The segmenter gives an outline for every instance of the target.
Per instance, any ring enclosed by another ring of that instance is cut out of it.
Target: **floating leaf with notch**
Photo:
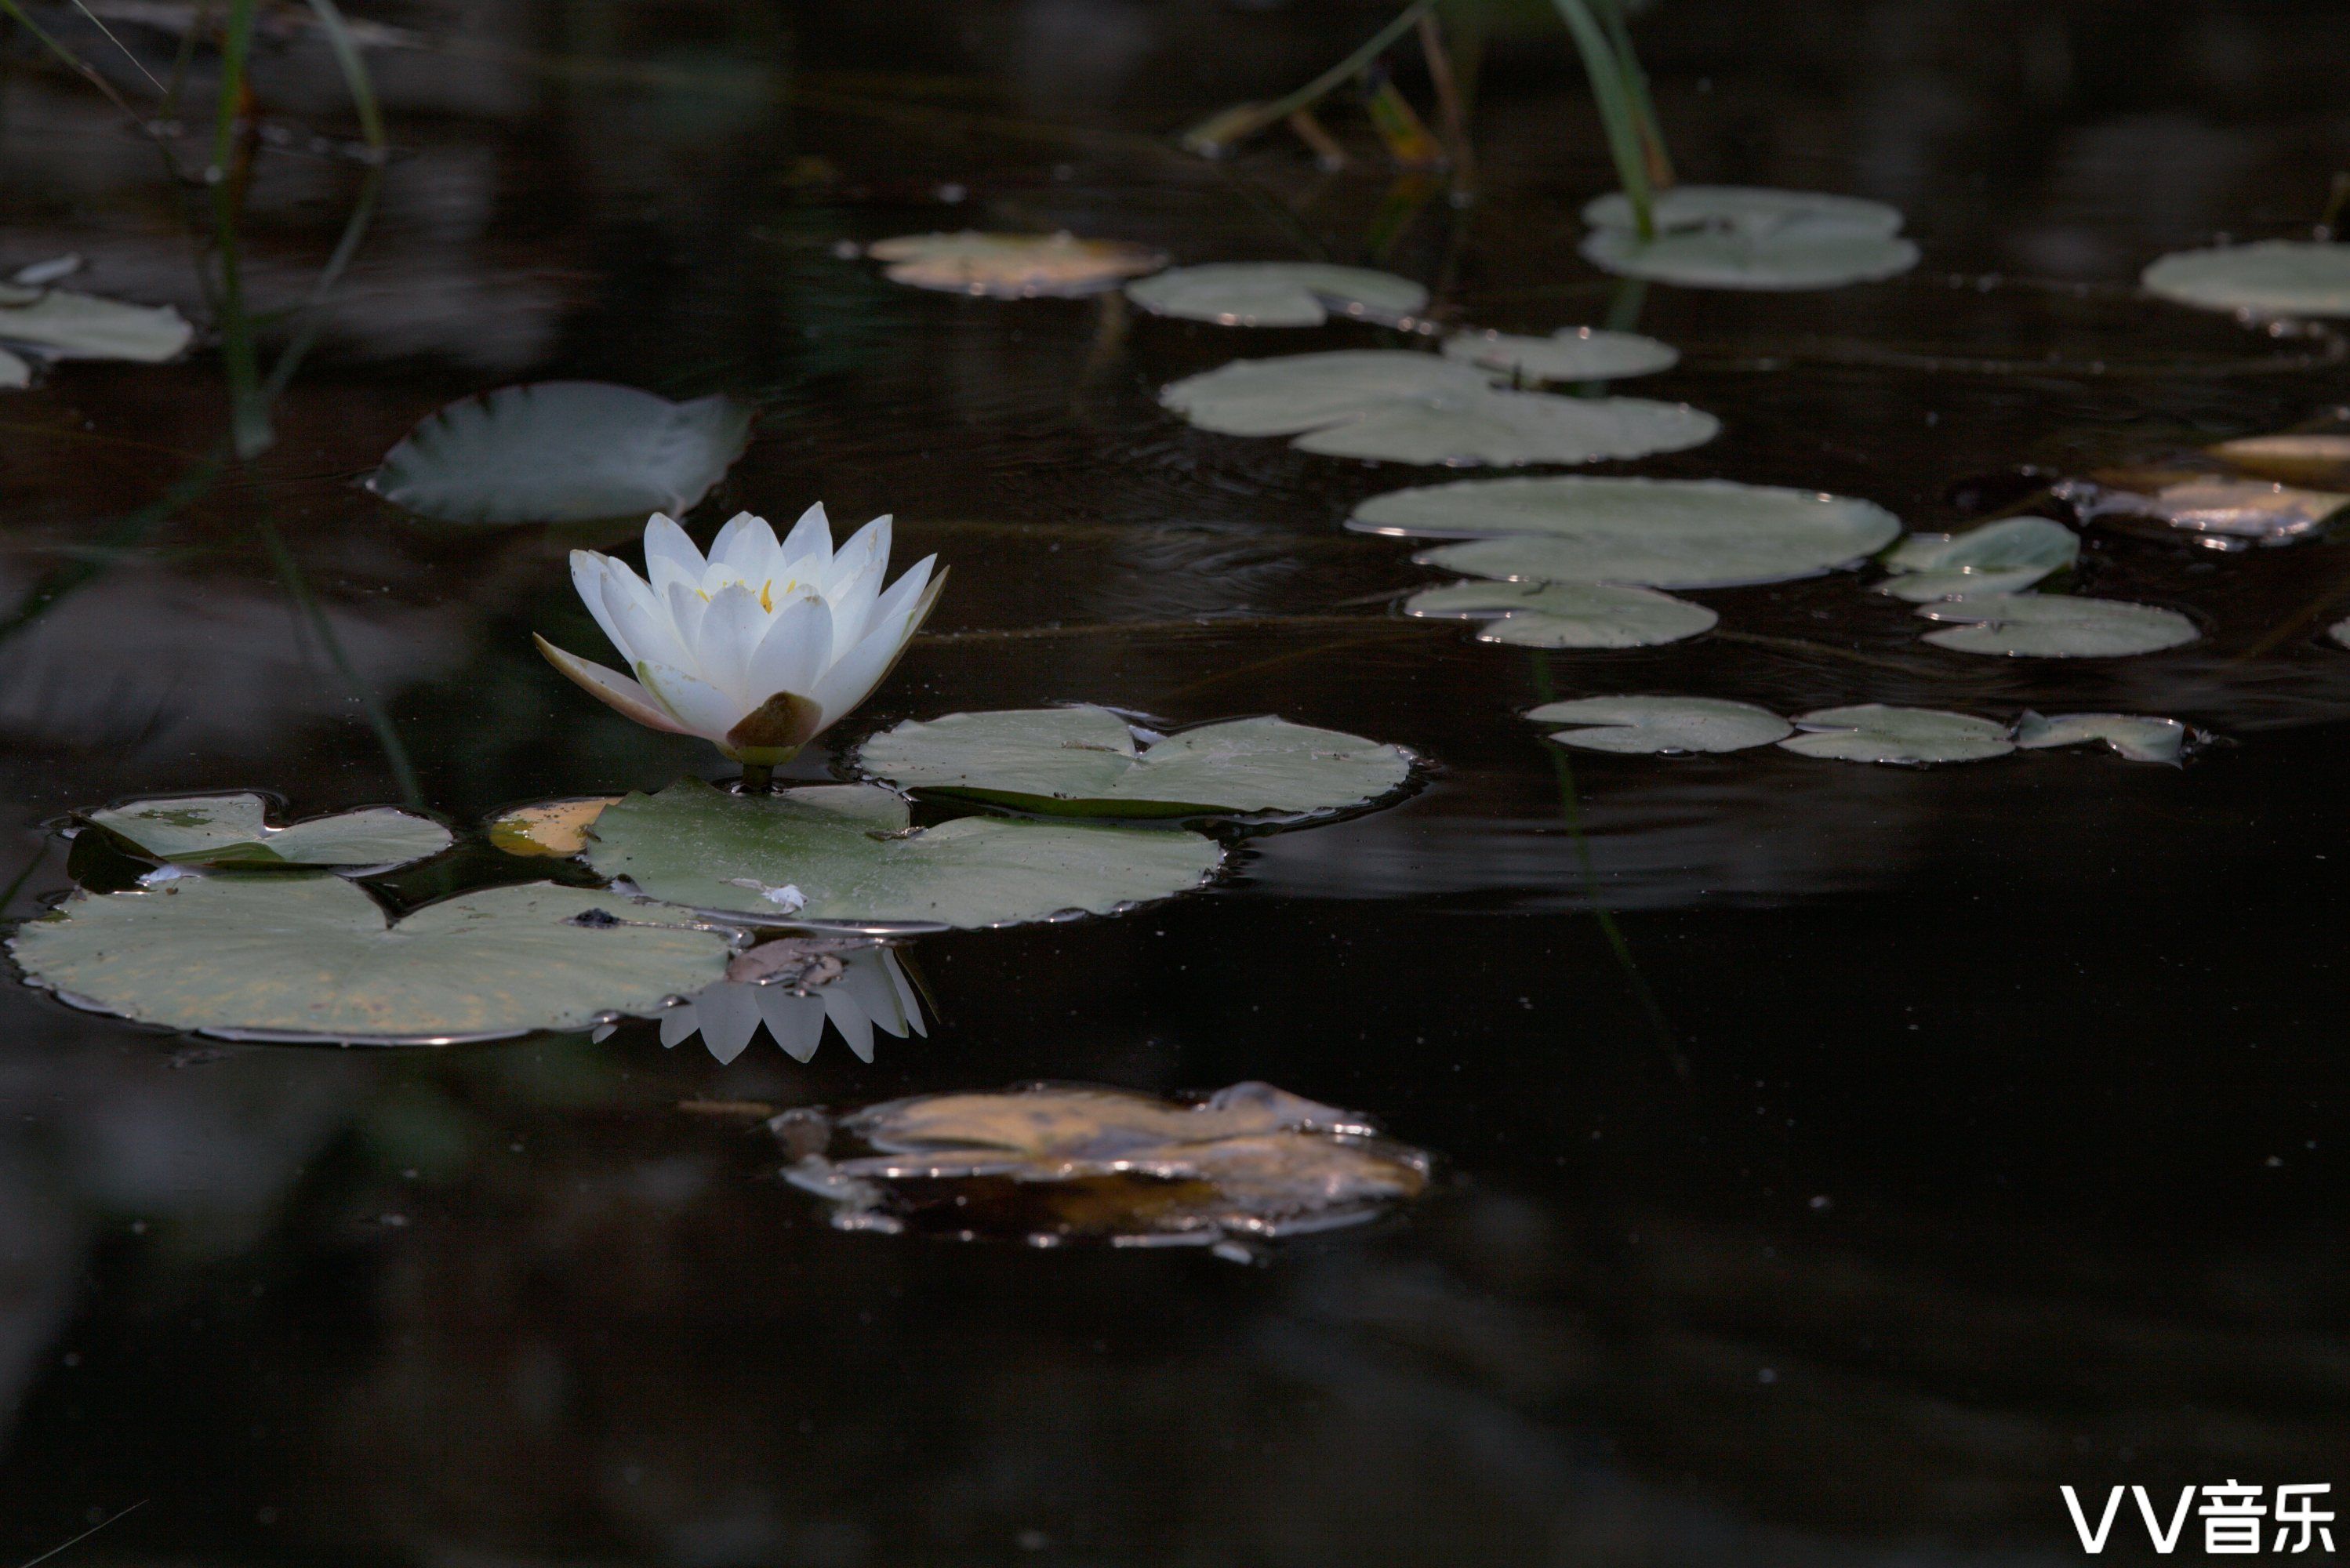
[[[1729,753],[1773,743],[1789,736],[1794,727],[1779,715],[1752,704],[1715,699],[1635,695],[1582,699],[1548,703],[1526,712],[1532,722],[1582,726],[1552,733],[1550,738],[1570,747],[1621,753],[1673,755]]]
[[[1677,349],[1656,339],[1636,334],[1584,327],[1561,328],[1548,337],[1518,336],[1489,331],[1461,332],[1444,340],[1444,356],[1491,371],[1511,373],[1528,380],[1560,382],[1612,379],[1653,374],[1671,368],[1680,358]]]
[[[1878,586],[1877,591],[1913,602],[2023,590],[2056,572],[2069,568],[2078,557],[2079,540],[2071,531],[2050,518],[2020,516],[1994,522],[1959,535],[1917,534],[1905,537],[1883,560],[1895,576]]]
[[[1414,617],[1484,619],[1478,639],[1495,643],[1549,649],[1613,649],[1659,646],[1711,630],[1720,618],[1711,609],[1652,589],[1607,584],[1470,581],[1440,585],[1414,594],[1402,607]]]
[[[1619,192],[1594,200],[1582,212],[1590,231],[1581,247],[1586,259],[1609,272],[1688,286],[1773,291],[1820,289],[1891,277],[1916,266],[1920,254],[1913,243],[1898,235],[1903,221],[1898,210],[1856,198],[1759,188],[1684,185],[1661,192],[1653,204],[1657,235],[1644,241],[1635,227],[1630,202]]]
[[[2177,611],[2136,603],[2042,594],[1995,594],[1921,605],[1917,613],[1929,619],[1954,624],[1928,634],[1923,640],[1939,647],[1983,655],[2041,658],[2110,658],[2148,654],[2189,643],[2200,637],[2193,622]]]
[[[2277,240],[2169,254],[2150,264],[2141,275],[2142,284],[2156,296],[2193,306],[2266,317],[2350,317],[2350,244]]]
[[[1428,291],[1419,284],[1383,272],[1312,263],[1239,263],[1204,265],[1174,269],[1127,285],[1127,296],[1148,311],[1162,316],[1236,327],[1310,327],[1323,325],[1332,315],[1392,322],[1412,316],[1427,304]]]
[[[1800,732],[1778,742],[1783,748],[1811,757],[1908,765],[1981,760],[2006,754],[2014,749],[2007,726],[1975,716],[1949,711],[1869,703],[1819,710],[1797,715],[1793,722]]]
[[[2177,765],[2181,761],[2189,732],[2186,724],[2172,719],[2118,713],[2079,713],[2045,716],[2028,711],[2018,721],[2012,738],[2021,749],[2042,749],[2101,742],[2128,761]]]
[[[453,842],[450,831],[438,822],[398,808],[376,807],[311,819],[281,828],[266,824],[267,802],[254,793],[141,800],[88,814],[86,820],[159,859],[184,864],[261,867],[391,867],[440,853]]]

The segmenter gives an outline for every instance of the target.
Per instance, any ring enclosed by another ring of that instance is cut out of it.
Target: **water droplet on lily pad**
[[[966,231],[894,237],[873,243],[866,254],[888,264],[884,275],[893,281],[917,287],[1001,298],[1076,297],[1108,291],[1130,278],[1156,271],[1166,265],[1165,254],[1128,242],[1079,239],[1065,232],[1050,234],[1005,234]]]
[[[1637,457],[1702,444],[1720,431],[1719,421],[1686,405],[1628,398],[1576,398],[1495,389],[1487,371],[1431,355],[1388,350],[1357,350],[1240,360],[1171,384],[1161,393],[1161,402],[1204,430],[1247,435],[1298,434],[1295,448],[1324,455],[1454,466],[1572,463]]]
[[[1271,813],[1304,815],[1362,805],[1400,788],[1409,777],[1412,756],[1399,747],[1268,716],[1198,726],[1141,745],[1128,721],[1098,706],[951,714],[933,722],[909,721],[866,742],[855,758],[860,771],[901,787],[948,792],[1037,812],[1125,817]]]
[[[620,796],[593,796],[546,802],[509,811],[490,821],[487,831],[491,845],[505,853],[524,857],[567,857],[580,853],[586,847],[588,833],[605,808],[618,801]]]
[[[1424,1152],[1385,1139],[1368,1120],[1257,1083],[1239,1083],[1192,1106],[1120,1090],[1066,1085],[1035,1085],[1006,1093],[932,1095],[879,1105],[843,1119],[838,1128],[873,1152],[837,1159],[815,1154],[786,1168],[787,1179],[833,1204],[832,1223],[846,1230],[1015,1241],[1030,1243],[1195,1244],[1226,1247],[1360,1223],[1427,1190],[1431,1162]]]
[[[192,339],[192,327],[171,306],[142,306],[63,289],[11,288],[9,297],[0,299],[0,341],[46,358],[160,363],[179,356]]]
[[[1608,584],[1475,581],[1445,584],[1419,591],[1404,603],[1404,613],[1417,617],[1484,619],[1478,639],[1495,643],[1550,649],[1610,649],[1659,646],[1711,630],[1720,618],[1710,608],[1648,588]]]
[[[2012,739],[2021,749],[2041,749],[2102,742],[2124,758],[2136,762],[2178,764],[2189,734],[2187,725],[2173,719],[2116,713],[2080,713],[2046,716],[2029,711],[2018,720]]]
[[[1554,476],[1471,481],[1400,490],[1371,498],[1357,510],[1348,526],[1373,533],[1474,540],[1430,551],[1416,558],[1451,570],[1511,580],[1607,582],[1667,588],[1723,587],[1795,579],[1852,565],[1880,550],[1900,534],[1899,520],[1874,504],[1825,493],[1716,482]]]
[[[429,416],[390,451],[368,487],[407,511],[444,522],[494,524],[536,522],[581,522],[687,512],[714,486],[742,452],[749,438],[752,410],[723,395],[676,403],[639,389],[590,381],[552,381],[508,387],[457,401]]]
[[[1657,236],[1646,241],[1638,234],[1630,203],[1619,192],[1587,203],[1582,214],[1591,229],[1581,248],[1586,259],[1610,272],[1694,287],[1758,290],[1818,289],[1892,277],[1915,266],[1920,255],[1914,243],[1898,236],[1903,216],[1890,206],[1851,197],[1759,188],[1688,185],[1659,192],[1653,206]]]
[[[1323,325],[1333,314],[1389,322],[1411,316],[1427,304],[1427,289],[1405,278],[1367,269],[1307,263],[1239,263],[1204,265],[1174,269],[1127,285],[1126,295],[1137,304],[1157,315],[1237,327],[1310,327]]]
[[[2270,240],[2252,244],[2168,254],[2145,268],[2140,280],[2150,292],[2173,301],[2202,308],[2243,313],[2264,317],[2329,317],[2350,316],[2350,244]]]
[[[1913,534],[1884,556],[1884,565],[1896,575],[1877,587],[1877,591],[1916,603],[1973,595],[2019,592],[2074,564],[2079,553],[2079,538],[2059,523],[2035,515],[2003,519],[1959,535]]]
[[[486,888],[424,906],[395,922],[362,888],[334,876],[270,877],[217,874],[177,878],[147,891],[74,895],[55,916],[26,924],[9,945],[29,978],[77,1004],[173,1028],[261,1038],[424,1044],[588,1027],[608,1013],[656,1014],[673,996],[696,991],[724,974],[731,939],[613,893],[542,884]]]
[[[1985,655],[2043,658],[2105,658],[2143,655],[2195,641],[2200,635],[2191,620],[2178,612],[2143,604],[2043,594],[1994,594],[1918,606],[1918,615],[1954,625],[1928,634],[1923,640],[1946,649]]]
[[[2303,432],[2241,438],[2214,444],[2206,451],[2241,472],[2278,483],[2340,492],[2350,491],[2350,433]]]
[[[1043,919],[1075,911],[1104,914],[1195,888],[1215,871],[1222,854],[1214,841],[1189,831],[969,817],[913,830],[904,798],[870,784],[815,786],[762,794],[733,794],[689,778],[653,795],[631,794],[601,814],[585,855],[589,865],[606,877],[627,877],[648,896],[687,907],[778,923],[863,926],[931,925],[974,928]],[[802,902],[785,911],[762,890],[789,888]]]
[[[1681,697],[1616,696],[1558,701],[1539,706],[1524,714],[1531,722],[1582,726],[1553,733],[1549,738],[1572,747],[1620,753],[1668,755],[1727,753],[1770,744],[1789,736],[1794,727],[1779,715],[1752,704],[1722,700]]]
[[[1800,732],[1778,742],[1783,748],[1811,757],[1907,765],[1981,760],[2006,754],[2014,749],[2007,726],[1978,717],[1950,711],[1869,703],[1823,709],[1797,715],[1793,722]]]
[[[86,820],[161,860],[183,864],[249,867],[393,867],[440,853],[452,843],[452,835],[440,822],[392,807],[369,808],[276,827],[266,823],[267,802],[256,793],[146,799],[87,814]]]
[[[1677,349],[1659,340],[1637,334],[1582,327],[1562,328],[1546,337],[1478,331],[1459,333],[1443,341],[1444,356],[1491,371],[1512,373],[1529,380],[1564,382],[1620,379],[1657,373],[1671,368],[1680,358]]]

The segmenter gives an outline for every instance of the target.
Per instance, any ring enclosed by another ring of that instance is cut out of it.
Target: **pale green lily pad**
[[[1643,587],[1586,583],[1522,583],[1479,581],[1447,584],[1422,590],[1405,602],[1404,612],[1414,617],[1479,618],[1488,621],[1477,633],[1480,640],[1510,645],[1555,649],[1607,649],[1657,646],[1700,635],[1718,624],[1718,615],[1708,607]]]
[[[2015,748],[2005,725],[1963,713],[1870,703],[1825,709],[1797,715],[1793,722],[1801,732],[1777,742],[1783,748],[1807,756],[1870,763],[1914,764],[1981,760],[2006,754]]]
[[[2350,244],[2272,240],[2237,246],[2226,246],[2166,254],[2147,266],[2140,280],[2150,292],[2173,301],[2202,308],[2274,317],[2350,317]]]
[[[2141,655],[2184,645],[2200,637],[2192,620],[2176,611],[2136,603],[2040,594],[1995,594],[1921,605],[1917,612],[1927,618],[1958,624],[1926,635],[1924,641],[1951,649],[1986,655],[2045,658],[2100,658]]]
[[[752,410],[723,395],[680,403],[629,387],[588,381],[555,381],[507,387],[452,403],[429,417],[395,445],[368,482],[369,488],[405,510],[442,521],[469,524],[588,521],[687,511],[716,484],[748,443]]]
[[[1533,722],[1584,726],[1553,733],[1550,738],[1571,747],[1619,753],[1669,755],[1728,753],[1773,743],[1790,735],[1794,726],[1778,715],[1754,705],[1731,701],[1679,697],[1614,696],[1552,702],[1532,710],[1524,716]]]
[[[1128,817],[1268,813],[1311,814],[1364,805],[1399,788],[1409,777],[1411,755],[1399,747],[1268,716],[1200,726],[1140,746],[1127,720],[1097,706],[952,714],[932,722],[910,721],[867,741],[856,757],[860,771],[900,787],[945,791],[1037,812]]]
[[[601,814],[586,858],[601,876],[628,878],[649,896],[695,909],[801,924],[866,926],[927,924],[975,928],[1048,919],[1074,911],[1106,914],[1199,886],[1222,862],[1216,843],[1191,831],[968,817],[913,831],[903,797],[870,784],[816,786],[762,795],[737,795],[687,779],[654,795],[631,794]]]
[[[1495,389],[1487,371],[1428,354],[1362,349],[1236,361],[1168,386],[1161,402],[1201,428],[1223,433],[1258,435],[1298,434],[1295,448],[1324,455],[1453,466],[1579,462],[1631,458],[1700,445],[1719,432],[1719,421],[1686,405],[1628,398],[1576,398]]]
[[[2013,739],[2020,749],[2042,749],[2088,743],[2103,743],[2128,761],[2177,765],[2180,762],[2189,732],[2186,724],[2172,719],[2115,713],[2083,713],[2045,716],[2028,711],[2017,722]]]
[[[1239,327],[1311,327],[1323,325],[1332,314],[1388,322],[1414,315],[1428,302],[1427,289],[1409,280],[1378,271],[1311,263],[1213,264],[1172,269],[1127,285],[1126,295],[1143,308],[1160,316]]]
[[[74,896],[57,916],[26,924],[9,945],[29,978],[77,1004],[177,1029],[253,1037],[422,1044],[588,1027],[610,1013],[657,1014],[671,999],[722,979],[733,944],[728,935],[691,927],[614,893],[537,884],[488,888],[427,905],[395,923],[362,888],[338,877],[184,877],[140,892]]]
[[[1680,357],[1672,346],[1641,335],[1584,327],[1562,328],[1547,337],[1476,331],[1459,333],[1444,340],[1444,356],[1491,371],[1513,374],[1528,380],[1560,382],[1611,379],[1653,374],[1671,368]]]
[[[88,822],[116,835],[159,859],[184,864],[267,867],[392,867],[440,853],[452,843],[451,831],[436,821],[396,808],[374,807],[309,820],[281,828],[266,824],[266,802],[257,794],[239,793],[140,801],[88,814]]]
[[[2058,522],[2036,516],[2020,516],[1994,522],[1960,535],[1912,534],[1885,556],[1885,565],[1897,575],[1877,587],[1880,593],[1919,603],[1965,596],[2020,592],[2054,573],[2070,567],[2078,557],[2079,538]]]
[[[1556,476],[1460,482],[1390,492],[1360,506],[1348,524],[1359,530],[1412,536],[1457,537],[1476,541],[1431,550],[1417,559],[1465,573],[1515,581],[1609,582],[1667,588],[1723,587],[1781,581],[1825,573],[1874,555],[1900,534],[1899,520],[1871,503],[1821,493],[1716,481],[1673,481]]]
[[[1630,203],[1619,193],[1598,198],[1583,210],[1591,230],[1581,248],[1586,259],[1609,272],[1690,286],[1752,290],[1818,289],[1892,277],[1915,266],[1921,256],[1915,244],[1898,235],[1903,219],[1898,210],[1876,202],[1828,194],[1741,187],[1679,186],[1659,194],[1654,204],[1657,237],[1644,241],[1636,231]]]
[[[192,341],[193,327],[171,306],[143,306],[66,290],[49,289],[34,293],[32,298],[0,302],[0,343],[28,348],[46,358],[160,363],[176,358]]]

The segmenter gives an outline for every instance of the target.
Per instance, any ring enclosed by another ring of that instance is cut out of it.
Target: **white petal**
[[[701,674],[702,655],[701,640],[702,622],[710,603],[696,587],[681,583],[673,583],[666,591],[664,601],[676,641],[687,667],[697,675]]]
[[[721,589],[711,600],[702,618],[696,648],[702,678],[740,701],[746,711],[759,705],[768,693],[753,691],[747,680],[754,656],[768,630],[771,618],[753,589],[740,583]]]
[[[693,1035],[699,1028],[696,1007],[689,1002],[671,1009],[660,1015],[660,1043],[666,1049]]]
[[[927,1029],[918,994],[894,951],[884,949],[881,957],[898,996],[902,1016],[915,1034],[927,1038]]]
[[[785,569],[796,570],[804,562],[809,564],[808,576],[815,576],[832,557],[832,549],[829,522],[822,503],[818,501],[806,511],[780,546],[780,558]]]
[[[819,681],[831,662],[833,632],[830,610],[821,599],[795,598],[780,607],[750,659],[743,688],[749,707],[755,708],[777,693],[786,691],[814,700]]]
[[[631,665],[643,659],[685,666],[691,662],[689,652],[680,639],[669,609],[652,598],[651,593],[630,574],[625,578],[608,571],[601,585],[604,609],[618,631],[615,640]]]
[[[892,515],[885,514],[869,522],[837,552],[819,581],[827,598],[836,597],[836,587],[847,582],[869,561],[879,562],[885,568],[891,545]]]
[[[538,648],[555,667],[581,688],[635,722],[668,732],[689,732],[637,681],[619,672],[574,656],[540,638],[535,639]]]
[[[811,1059],[819,1045],[825,1020],[825,1007],[814,997],[795,994],[783,984],[750,988],[758,992],[760,1009],[770,1034],[789,1057],[803,1064]]]
[[[673,716],[682,730],[723,745],[727,734],[747,711],[714,688],[691,675],[664,665],[643,660],[637,667],[638,677],[659,703]]]
[[[670,583],[681,581],[698,587],[706,563],[683,529],[665,514],[655,513],[649,521],[644,536],[648,580],[655,593],[665,597]]]
[[[855,997],[843,989],[842,982],[837,981],[821,990],[826,1013],[858,1060],[869,1064],[874,1059],[873,1025]]]
[[[869,1043],[871,1026],[877,1026],[901,1039],[907,1033],[899,998],[887,965],[889,956],[886,949],[869,949],[849,955],[845,961],[845,972],[827,988],[827,992],[845,992],[853,998],[862,1016],[868,1021],[868,1038]]]
[[[694,1004],[704,1043],[712,1056],[723,1065],[738,1057],[760,1027],[761,1018],[754,986],[720,981],[697,994]]]
[[[889,620],[910,613],[929,587],[936,556],[925,556],[879,597],[868,621],[868,630],[879,628]]]
[[[873,612],[886,569],[886,561],[876,558],[825,593],[833,615],[834,654],[836,658],[858,643],[873,623]]]
[[[578,597],[624,661],[632,661],[636,653],[624,642],[619,624],[605,604],[605,588],[610,559],[599,553],[583,550],[572,550],[569,559],[573,583]]]
[[[709,560],[728,566],[737,578],[756,584],[764,581],[778,548],[772,527],[764,519],[745,512],[737,514],[720,531],[710,550]]]
[[[837,721],[862,701],[879,683],[934,605],[944,578],[929,581],[920,597],[909,606],[895,604],[912,578],[928,579],[931,557],[926,557],[883,597],[866,637],[827,672],[815,697],[823,709],[827,725]]]

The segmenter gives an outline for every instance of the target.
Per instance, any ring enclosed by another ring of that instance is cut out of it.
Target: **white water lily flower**
[[[675,520],[655,513],[645,530],[646,578],[598,551],[572,552],[574,585],[596,620],[626,660],[634,679],[536,639],[545,656],[575,682],[619,711],[650,728],[703,737],[737,761],[764,769],[789,760],[806,742],[855,708],[879,684],[935,603],[947,576],[927,556],[884,590],[892,518],[877,517],[835,553],[825,510],[812,505],[781,544],[764,519],[740,513],[722,528],[705,558]]]

